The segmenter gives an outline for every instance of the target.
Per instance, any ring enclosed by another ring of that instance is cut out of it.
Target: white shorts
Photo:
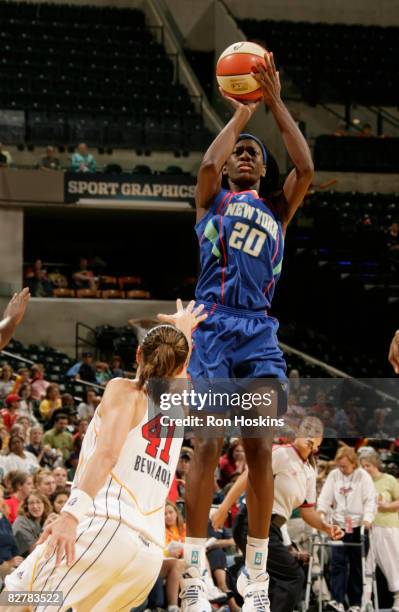
[[[369,567],[375,567],[376,562],[386,577],[388,583],[388,587],[391,592],[395,592],[399,591],[399,528],[391,527],[382,527],[373,525],[370,537],[370,543],[371,549],[368,556],[368,561]]]
[[[140,605],[146,598],[159,574],[163,559],[163,552],[160,547],[147,540],[138,532],[115,520],[102,517],[86,518],[79,526],[75,549],[75,563],[68,568],[64,559],[60,566],[55,567],[55,555],[46,561],[43,557],[46,547],[46,543],[39,546],[28,556],[16,570],[6,577],[5,582],[7,591],[63,591],[63,605],[56,607],[42,604],[32,608],[35,612],[63,612],[71,608],[77,612],[112,612],[127,611]]]

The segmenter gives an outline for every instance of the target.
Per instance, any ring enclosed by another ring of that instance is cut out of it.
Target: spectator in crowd
[[[347,124],[344,122],[340,121],[337,125],[332,135],[338,137],[345,137],[349,135]]]
[[[47,386],[45,398],[41,402],[39,408],[40,413],[42,417],[46,422],[50,421],[54,411],[61,408],[62,404],[59,387],[59,384],[52,383]]]
[[[111,360],[111,364],[110,369],[112,374],[112,378],[120,377],[124,377],[124,371],[122,367],[122,361],[120,356],[118,355],[114,355]]]
[[[2,143],[0,141],[0,166],[9,166],[12,162],[12,157],[9,151],[5,150]]]
[[[41,159],[39,166],[40,170],[60,170],[60,162],[58,157],[56,157],[56,149],[52,146],[46,146],[46,153]]]
[[[28,416],[31,425],[37,424],[37,420],[34,414],[34,402],[32,398],[32,391],[30,383],[23,383],[18,390],[18,394],[20,398],[18,410],[18,414],[21,416]]]
[[[386,241],[388,249],[389,249],[390,253],[396,255],[399,250],[399,221],[393,221],[388,230],[387,235]]]
[[[16,425],[19,425],[21,429],[20,430],[21,435],[23,435],[25,443],[26,446],[29,442],[30,432],[30,418],[25,415],[21,415],[18,413]]]
[[[82,362],[79,368],[78,375],[77,373],[76,379],[92,383],[96,383],[96,372],[95,368],[93,364],[93,357],[91,352],[84,352],[82,356]]]
[[[5,407],[1,411],[2,416],[4,425],[9,433],[15,424],[17,420],[20,397],[16,394],[9,394],[5,400]]]
[[[67,486],[67,480],[68,480],[66,468],[62,467],[63,466],[59,466],[55,468],[54,468],[52,472],[56,485],[57,490],[58,489],[65,489]]]
[[[378,408],[374,410],[372,418],[367,422],[365,432],[368,437],[385,438],[389,438],[391,431],[390,426],[386,422],[386,418],[387,414],[385,408]]]
[[[31,428],[30,435],[30,442],[25,449],[34,455],[35,455],[41,467],[52,467],[54,463],[57,458],[56,452],[49,446],[44,446],[42,442],[44,433],[41,425],[37,424]]]
[[[96,172],[96,161],[93,155],[89,152],[87,144],[83,143],[78,144],[76,152],[72,155],[71,164],[71,171],[76,172]]]
[[[96,380],[97,384],[104,386],[110,381],[112,377],[112,373],[107,363],[105,362],[96,362]]]
[[[49,444],[52,449],[61,450],[65,462],[68,458],[70,453],[73,449],[73,442],[71,433],[67,431],[68,423],[68,416],[60,412],[55,419],[54,427],[46,432],[43,439],[44,444]]]
[[[17,370],[17,374],[15,378],[14,385],[12,391],[12,393],[19,393],[20,388],[22,385],[30,382],[30,373],[28,368],[26,367],[22,367]]]
[[[49,273],[48,278],[51,283],[52,283],[54,289],[55,288],[67,288],[68,286],[68,282],[67,277],[63,274],[57,269],[54,269]]]
[[[49,469],[43,469],[34,474],[34,488],[49,499],[56,489],[56,485],[54,477],[52,473]]]
[[[42,400],[45,396],[46,390],[50,383],[44,379],[44,373],[43,366],[39,364],[34,364],[31,368],[31,396],[33,400]]]
[[[69,481],[73,481],[79,461],[79,453],[77,453],[73,451],[70,456],[69,459],[68,466],[69,464],[68,475],[68,479]]]
[[[53,287],[51,283],[47,277],[46,271],[39,267],[35,267],[33,271],[33,276],[29,277],[27,281],[27,285],[33,297],[51,297],[53,294]]]
[[[0,322],[0,350],[4,349],[11,339],[16,327],[17,327],[22,320],[30,297],[29,289],[26,286],[23,290],[13,296],[9,302],[3,314],[3,318]],[[0,394],[0,400],[4,397]]]
[[[0,380],[0,400],[3,400],[11,393],[14,386],[13,371],[10,365],[4,364],[1,369]]]
[[[35,547],[38,539],[42,531],[43,526],[47,518],[51,512],[51,506],[49,500],[39,492],[34,489],[29,495],[25,501],[21,505],[19,509],[17,518],[13,525],[13,531],[17,544],[20,555],[26,557]]]
[[[78,406],[78,415],[79,419],[85,419],[90,420],[93,416],[99,402],[97,395],[94,389],[89,388],[86,392],[86,398],[85,402],[81,402]]]
[[[56,514],[60,514],[61,511],[66,502],[69,497],[69,491],[66,489],[59,489],[57,488],[55,492],[51,495],[50,500],[51,503]]]
[[[369,474],[359,466],[358,456],[353,448],[344,445],[338,451],[335,458],[336,468],[330,472],[321,490],[318,505],[318,510],[324,514],[332,513],[332,521],[345,530],[343,543],[360,543],[360,529],[362,525],[370,530],[376,513],[375,492],[373,482]],[[360,547],[342,547],[332,547],[331,584],[331,591],[332,599],[329,603],[329,607],[339,612],[344,612],[346,596],[348,596],[351,612],[360,611],[362,592],[361,554]]]
[[[0,579],[4,578],[9,573],[22,562],[23,558],[18,555],[18,548],[13,534],[11,525],[7,517],[8,509],[4,501],[4,490],[2,486],[0,486]]]
[[[29,473],[33,473],[39,469],[39,464],[35,455],[24,449],[25,442],[23,437],[18,434],[11,436],[9,442],[9,451],[5,461],[5,472],[6,474],[12,471],[20,470]]]
[[[47,270],[43,267],[43,263],[42,259],[38,258],[36,258],[32,266],[28,266],[25,271],[25,280],[27,281],[35,277],[35,273],[40,272],[43,277],[43,278],[47,279]]]
[[[87,289],[96,290],[98,286],[98,280],[95,276],[93,270],[88,269],[88,261],[86,257],[81,257],[79,261],[79,269],[73,273],[72,277],[74,282],[75,287],[78,289]]]
[[[23,471],[16,471],[8,475],[9,476],[12,494],[9,498],[4,501],[8,509],[8,519],[12,525],[17,516],[19,505],[25,501],[33,489],[33,476]]]
[[[73,440],[73,451],[76,453],[80,453],[80,451],[83,441],[85,433],[86,434],[89,422],[87,418],[82,418],[79,422],[78,427],[78,431],[74,434],[72,438]]]
[[[394,597],[393,612],[399,612],[399,505],[399,482],[392,475],[382,472],[382,462],[376,451],[360,457],[360,461],[362,466],[369,474],[373,480],[377,495],[377,512],[373,527],[373,549],[375,560],[387,579],[389,588]]]
[[[240,439],[238,439],[231,442],[227,452],[223,455],[221,457],[219,461],[219,470],[220,474],[219,479],[219,486],[222,488],[231,481],[233,475],[242,473],[245,467],[245,454],[243,445]]]
[[[376,135],[373,133],[372,126],[368,123],[364,123],[360,132],[357,133],[356,136],[362,138],[368,138],[373,137]]]
[[[177,465],[176,472],[176,477],[178,493],[178,497],[181,499],[184,499],[185,493],[185,483],[188,471],[189,471],[194,452],[192,448],[184,445],[181,449],[180,457]]]

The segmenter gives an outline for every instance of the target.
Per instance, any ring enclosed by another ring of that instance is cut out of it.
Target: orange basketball
[[[259,61],[265,65],[264,59],[265,49],[259,45],[255,43],[245,41],[235,43],[229,46],[219,57],[216,68],[216,77],[219,85],[226,94],[236,99],[244,101],[254,101],[258,100],[263,96],[258,82],[251,76],[251,72],[257,72],[256,66],[256,62]]]

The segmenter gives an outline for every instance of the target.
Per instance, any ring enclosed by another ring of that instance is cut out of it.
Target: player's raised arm
[[[233,107],[234,113],[230,120],[214,140],[206,152],[201,163],[197,177],[196,196],[197,218],[202,216],[201,210],[208,209],[211,204],[213,199],[220,190],[223,166],[232,152],[236,143],[238,137],[259,105],[259,102],[253,102],[246,104],[242,103],[227,96],[220,90],[222,95],[229,103]]]
[[[28,288],[24,288],[21,292],[15,293],[8,304],[4,313],[3,318],[0,322],[0,350],[2,350],[10,341],[17,326],[21,321],[23,317],[30,297],[30,293]]]
[[[312,180],[314,168],[310,150],[305,139],[281,98],[281,87],[279,73],[276,69],[272,52],[265,54],[266,69],[259,61],[256,68],[260,71],[251,75],[261,84],[264,101],[272,113],[282,135],[286,148],[291,160],[295,167],[288,176],[284,184],[284,193],[287,204],[279,212],[284,230],[292,218],[307,192]]]

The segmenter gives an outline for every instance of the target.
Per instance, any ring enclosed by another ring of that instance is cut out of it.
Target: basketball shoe
[[[207,590],[204,582],[201,578],[199,571],[193,567],[189,567],[184,573],[180,581],[180,586],[181,612],[211,612],[212,608],[207,596]]]
[[[270,603],[268,595],[269,579],[267,572],[259,574],[256,580],[251,580],[246,568],[244,567],[239,576],[237,582],[237,589],[244,601],[242,608],[242,612],[270,612]]]

